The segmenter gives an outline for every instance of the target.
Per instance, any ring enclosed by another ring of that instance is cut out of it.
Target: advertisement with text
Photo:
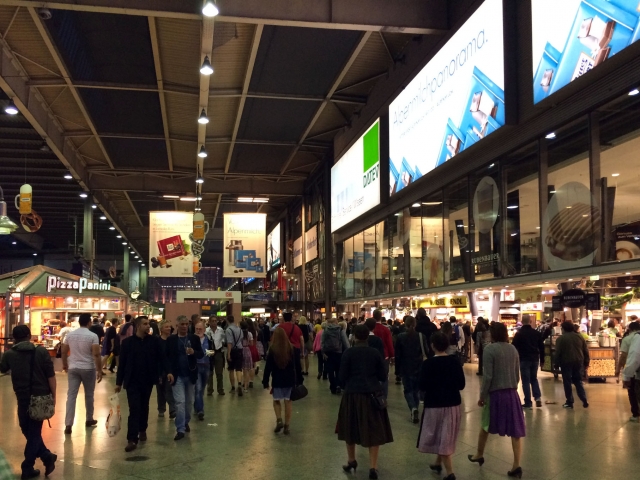
[[[267,269],[266,265],[266,214],[225,213],[224,218],[224,233],[223,242],[225,250],[223,257],[223,277],[240,278],[246,277],[265,278]]]
[[[198,261],[192,254],[189,236],[193,231],[193,212],[161,211],[150,211],[149,239],[150,259],[149,277],[193,277],[193,262]]]

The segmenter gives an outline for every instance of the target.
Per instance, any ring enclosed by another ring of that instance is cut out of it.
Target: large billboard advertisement
[[[234,278],[252,277],[257,278],[265,278],[267,269],[266,264],[266,214],[226,213],[224,217],[224,228],[223,241],[225,251],[223,255],[223,277]]]
[[[335,231],[363,214],[380,203],[380,152],[379,119],[354,144],[331,169],[331,232]]]
[[[599,65],[636,41],[640,38],[640,0],[532,0],[532,42],[534,103],[539,102]]]
[[[302,237],[299,237],[293,241],[293,259],[294,269],[302,266]]]
[[[190,235],[193,231],[193,212],[163,211],[150,211],[149,242],[149,266],[149,277],[193,277],[193,263],[200,260],[192,255]]]
[[[438,52],[392,103],[389,108],[390,160],[390,195],[394,194],[503,126],[505,121],[503,19],[502,0],[486,0]]]
[[[315,260],[318,256],[318,246],[317,229],[317,225],[316,224],[305,233],[305,263]]]
[[[267,235],[267,268],[270,269],[279,265],[280,263],[281,237],[281,224],[279,224]]]

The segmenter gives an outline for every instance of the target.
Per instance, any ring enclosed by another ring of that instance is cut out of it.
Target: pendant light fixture
[[[0,235],[7,235],[15,231],[18,227],[7,215],[7,205],[4,200],[3,191],[0,186]]]
[[[204,145],[202,145],[200,150],[198,154],[198,157],[202,158],[206,158],[207,157],[207,153],[205,149]]]
[[[198,123],[203,124],[208,124],[209,122],[209,120],[207,116],[204,108],[203,108],[200,115],[198,119]]]
[[[205,56],[203,63],[200,70],[201,74],[206,75],[211,75],[214,71],[208,56]]]
[[[4,108],[5,113],[9,114],[10,115],[17,115],[19,112],[18,108],[15,105],[14,101],[11,98],[8,105]]]
[[[207,17],[214,17],[218,15],[219,14],[219,10],[212,0],[206,0],[202,9],[202,13]]]

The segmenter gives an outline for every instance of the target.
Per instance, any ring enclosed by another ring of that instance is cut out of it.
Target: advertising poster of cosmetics
[[[224,217],[224,234],[223,241],[226,252],[223,263],[223,276],[227,278],[242,278],[246,277],[265,278],[267,270],[266,262],[267,258],[266,251],[266,214],[226,213]]]
[[[191,238],[194,232],[194,213],[190,212],[150,211],[150,260],[149,277],[192,277],[195,271],[199,271],[200,265],[199,255],[194,255],[191,246],[195,244]]]

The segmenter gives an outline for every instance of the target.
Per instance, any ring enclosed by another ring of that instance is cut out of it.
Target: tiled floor
[[[52,428],[44,427],[45,443],[60,458],[52,479],[164,479],[215,478],[258,480],[275,479],[346,479],[341,467],[346,461],[345,445],[337,440],[334,431],[339,399],[328,392],[328,382],[318,381],[313,374],[306,378],[310,396],[294,405],[291,437],[271,433],[275,422],[269,392],[258,387],[242,398],[228,394],[223,397],[206,397],[206,419],[202,422],[192,421],[192,430],[185,440],[173,442],[174,426],[168,418],[157,418],[153,393],[148,442],[129,455],[123,451],[126,440],[124,430],[112,439],[107,436],[104,423],[108,409],[107,398],[115,384],[113,376],[106,377],[96,390],[96,416],[100,426],[85,430],[82,389],[78,401],[77,422],[73,435],[65,438],[63,421],[67,384],[65,374],[58,374],[58,412],[51,422]],[[578,403],[574,411],[563,410],[562,384],[542,373],[543,400],[558,402],[526,413],[527,429],[522,463],[525,479],[592,480],[607,478],[640,478],[640,425],[627,422],[630,415],[626,392],[614,381],[586,386],[591,407],[585,411]],[[468,385],[463,394],[463,419],[454,465],[458,479],[485,479],[504,478],[511,465],[510,439],[491,436],[482,468],[466,461],[467,454],[474,453],[481,412],[476,403],[480,381],[474,373],[477,366],[465,367]],[[390,414],[395,442],[381,448],[379,465],[380,479],[438,479],[426,466],[434,457],[416,452],[417,426],[411,424],[400,386],[391,384],[390,389]],[[15,412],[15,401],[8,376],[0,379],[0,446],[17,474],[25,441],[18,427]],[[367,478],[367,453],[359,449],[358,456],[361,466],[355,478]],[[127,414],[126,396],[122,394],[124,422]]]

